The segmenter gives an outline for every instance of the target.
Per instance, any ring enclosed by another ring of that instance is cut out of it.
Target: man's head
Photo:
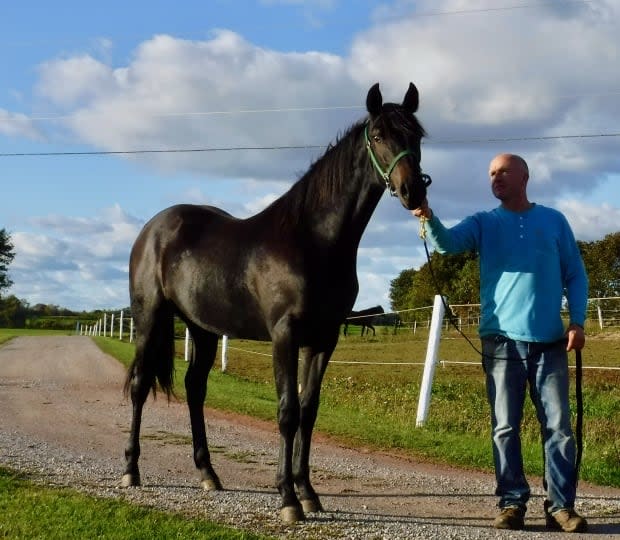
[[[503,153],[494,157],[489,166],[489,174],[493,194],[497,198],[507,207],[517,209],[524,204],[529,205],[526,192],[527,182],[529,178],[529,172],[527,164],[523,158],[518,155]]]

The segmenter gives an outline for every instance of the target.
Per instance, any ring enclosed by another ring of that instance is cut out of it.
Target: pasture
[[[430,461],[488,471],[492,471],[488,410],[478,355],[457,332],[444,331],[439,350],[439,360],[447,362],[438,366],[435,373],[428,420],[423,427],[414,427],[428,336],[424,330],[393,335],[391,329],[378,327],[376,337],[341,336],[324,378],[316,429],[348,445],[379,449]],[[620,334],[607,332],[590,334],[583,354],[584,428],[584,449],[580,478],[596,484],[620,487],[620,364]],[[271,361],[271,343],[258,341],[229,340],[227,373],[221,373],[220,352],[209,380],[207,406],[254,416],[275,422],[276,400]],[[542,475],[542,460],[539,439],[540,435],[533,407],[526,403],[523,433],[523,452],[528,475]],[[128,365],[133,356],[133,345],[111,338],[96,337],[95,341],[103,349]],[[175,394],[184,399],[183,377],[187,366],[183,359],[184,344],[180,339],[176,344]],[[468,336],[477,345],[477,337],[473,333]],[[574,376],[571,380],[574,406]],[[569,361],[574,365],[574,354]]]

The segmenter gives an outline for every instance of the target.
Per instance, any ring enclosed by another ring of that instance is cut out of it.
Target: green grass
[[[266,537],[236,530],[196,519],[187,519],[179,515],[154,510],[111,499],[96,498],[82,495],[68,489],[46,488],[29,481],[25,476],[0,468],[0,538],[61,540],[105,538],[111,540],[117,539],[148,540],[154,539],[195,538],[230,540],[258,540]]]
[[[439,361],[471,361],[473,365],[448,364],[436,367],[428,420],[423,427],[416,427],[416,418],[427,340],[424,332],[394,336],[386,329],[378,329],[376,338],[358,336],[341,338],[324,378],[317,429],[347,444],[398,452],[421,459],[488,471],[492,470],[489,419],[483,376],[477,353],[461,338],[452,332],[444,332],[439,351]],[[584,374],[584,453],[581,469],[581,478],[600,485],[620,486],[620,371],[586,370]],[[274,421],[276,416],[276,397],[272,377],[270,343],[229,339],[228,373],[221,373],[219,357],[209,379],[207,406]],[[600,334],[589,338],[584,354],[584,365],[620,367],[620,336]],[[526,404],[522,435],[527,474],[542,475],[540,432],[533,408],[529,400]],[[99,346],[128,365],[133,355],[133,345],[116,340],[95,338]],[[184,399],[183,379],[187,364],[182,360],[183,342],[178,342],[177,350],[175,393],[179,398]],[[381,362],[402,362],[408,365],[380,365]],[[354,365],[338,363],[352,361],[371,363]]]
[[[0,328],[0,345],[13,338],[19,336],[28,336],[51,335],[71,335],[75,332],[69,332],[62,330],[49,330],[27,329],[14,329]]]

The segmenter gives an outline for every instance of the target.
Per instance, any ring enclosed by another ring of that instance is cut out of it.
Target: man
[[[545,460],[544,483],[547,498],[544,504],[547,527],[568,532],[584,532],[588,522],[574,511],[577,478],[575,467],[576,447],[570,420],[569,397],[568,351],[582,349],[585,343],[584,325],[588,283],[582,259],[569,224],[559,211],[529,202],[527,194],[528,166],[522,157],[511,154],[500,154],[491,161],[489,171],[492,193],[502,204],[493,210],[474,214],[450,229],[444,226],[424,201],[421,207],[412,211],[413,215],[425,219],[428,236],[440,253],[454,253],[475,249],[480,255],[480,282],[482,359],[491,414],[493,453],[500,512],[493,524],[498,529],[522,529],[530,491],[523,469],[520,438],[520,429],[527,384],[540,422]],[[568,303],[570,322],[566,331],[560,316],[564,292]]]

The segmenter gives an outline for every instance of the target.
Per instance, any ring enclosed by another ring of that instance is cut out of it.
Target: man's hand
[[[426,197],[419,207],[411,211],[412,215],[419,218],[431,219],[433,214],[431,210],[428,205],[428,201]]]
[[[572,350],[581,350],[585,345],[585,334],[584,329],[580,326],[576,324],[570,324],[567,330],[566,334],[568,339],[567,348],[568,353]]]

